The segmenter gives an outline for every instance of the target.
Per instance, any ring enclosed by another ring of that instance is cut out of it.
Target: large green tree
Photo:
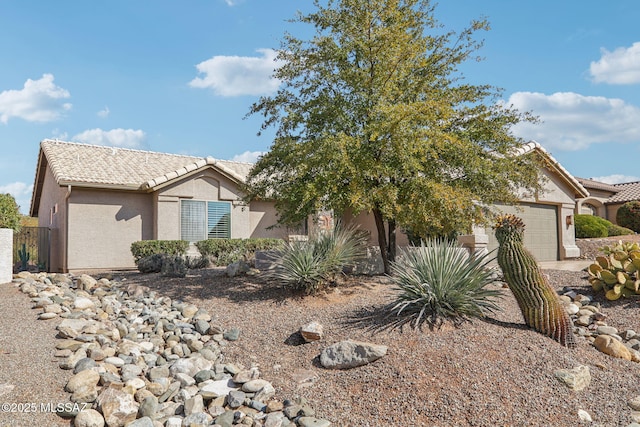
[[[315,12],[297,15],[293,22],[314,25],[315,33],[310,40],[300,40],[287,32],[278,51],[279,66],[274,75],[283,82],[276,95],[260,98],[248,113],[264,116],[263,129],[276,127],[275,138],[270,151],[260,158],[247,179],[248,197],[262,196],[275,199],[282,223],[294,223],[321,209],[372,213],[374,217],[386,272],[395,256],[395,235],[398,227],[422,235],[428,232],[446,234],[454,230],[468,230],[473,222],[483,222],[486,214],[481,206],[497,202],[514,202],[518,188],[534,191],[538,188],[538,173],[533,157],[512,155],[521,142],[510,131],[513,124],[534,118],[499,102],[500,90],[491,86],[466,83],[457,67],[466,61],[479,59],[475,56],[483,42],[474,40],[476,32],[490,29],[486,20],[472,21],[469,27],[457,32],[444,30],[434,16],[434,8],[428,0],[314,0]]]

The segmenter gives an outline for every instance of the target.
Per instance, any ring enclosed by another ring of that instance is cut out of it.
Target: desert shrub
[[[215,266],[225,266],[234,262],[245,259],[248,261],[254,258],[256,251],[271,250],[276,250],[282,247],[284,243],[282,239],[262,238],[253,238],[251,239],[210,239],[197,242],[195,244],[201,255],[208,258]]]
[[[619,226],[625,227],[630,229],[636,232],[640,232],[640,201],[631,201],[622,205],[618,210],[616,216],[616,221]]]
[[[425,322],[432,326],[438,327],[446,320],[450,320],[457,325],[466,320],[476,317],[484,317],[486,313],[498,310],[496,300],[503,295],[498,289],[486,289],[495,279],[495,272],[487,265],[494,258],[491,253],[472,257],[460,246],[454,242],[439,240],[429,240],[420,247],[412,248],[404,252],[399,261],[392,264],[392,278],[397,294],[393,303],[388,306],[387,310],[399,317],[398,322],[402,324],[408,323],[414,327],[421,327]]]
[[[574,216],[575,232],[577,238],[591,238],[608,237],[608,227],[607,223],[611,224],[610,222],[594,215],[585,215],[582,214]]]
[[[199,256],[195,257],[185,256],[185,262],[187,269],[198,269],[207,268],[212,264],[209,258],[205,256]]]
[[[295,289],[303,290],[309,294],[316,293],[330,283],[335,283],[337,277],[346,267],[354,265],[356,261],[365,255],[367,236],[354,227],[344,227],[338,223],[333,230],[322,232],[306,241],[297,241],[285,243],[283,247],[279,250],[269,274],[273,277],[283,281],[287,285]]]
[[[177,277],[182,278],[186,276],[187,270],[187,266],[185,261],[185,257],[178,255],[168,255],[163,255],[161,270],[160,272],[162,276],[169,277]]]
[[[618,236],[634,234],[636,233],[633,230],[617,225],[610,223],[609,222],[608,229],[608,236]]]
[[[184,255],[188,248],[189,242],[182,240],[145,240],[131,243],[131,251],[136,263],[142,258],[157,254]]]
[[[10,194],[0,194],[0,228],[7,228],[12,229],[19,232],[21,221],[22,216],[19,211],[19,207],[16,202],[14,197]]]

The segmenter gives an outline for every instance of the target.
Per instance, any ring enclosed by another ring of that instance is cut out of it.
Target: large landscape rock
[[[387,346],[356,341],[346,340],[332,345],[324,349],[320,356],[320,362],[323,367],[330,369],[348,369],[365,365],[370,363],[386,355],[387,350]]]
[[[613,357],[619,358],[631,361],[633,359],[631,351],[621,342],[614,338],[608,335],[599,335],[594,339],[593,345],[600,351]]]
[[[561,369],[554,372],[554,375],[570,389],[576,391],[580,391],[588,387],[591,381],[591,377],[589,367],[584,365],[580,365],[572,369]]]

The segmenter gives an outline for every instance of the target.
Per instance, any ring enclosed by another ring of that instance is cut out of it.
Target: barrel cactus
[[[588,267],[589,281],[595,291],[605,291],[605,297],[609,300],[616,300],[622,297],[628,297],[635,296],[640,294],[640,245],[636,242],[627,242],[619,241],[616,245],[604,246],[601,250],[603,255],[597,257],[594,263]]]
[[[497,257],[498,263],[503,272],[506,283],[514,295],[522,313],[526,324],[541,333],[552,338],[565,347],[573,348],[576,344],[573,332],[573,325],[567,313],[561,304],[557,295],[542,272],[533,256],[523,246],[524,224],[520,218],[514,215],[506,214],[498,217],[494,229],[499,245]]]

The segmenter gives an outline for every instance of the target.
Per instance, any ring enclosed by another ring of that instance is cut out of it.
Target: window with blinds
[[[231,238],[230,203],[226,202],[206,201],[181,200],[181,239],[193,242],[209,239],[222,238]]]

